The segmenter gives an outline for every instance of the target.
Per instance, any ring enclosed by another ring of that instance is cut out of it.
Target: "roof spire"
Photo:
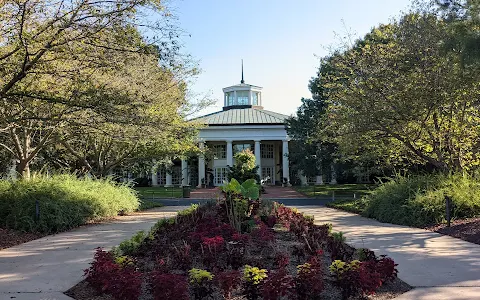
[[[241,69],[242,74],[241,77],[241,84],[244,84],[245,83],[244,79],[243,66],[243,60],[242,58]]]

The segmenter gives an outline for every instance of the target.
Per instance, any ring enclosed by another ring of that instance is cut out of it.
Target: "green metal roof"
[[[209,114],[195,119],[195,121],[208,125],[237,125],[260,124],[284,124],[284,122],[289,116],[265,110],[257,108],[240,108],[238,109],[230,109]]]

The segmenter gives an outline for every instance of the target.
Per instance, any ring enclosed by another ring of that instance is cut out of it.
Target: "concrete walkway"
[[[298,209],[309,215],[314,215],[316,223],[320,224],[327,223],[332,223],[334,231],[342,231],[347,238],[347,242],[353,246],[370,248],[378,254],[385,254],[393,258],[398,265],[399,273],[399,278],[415,288],[396,299],[403,300],[461,300],[480,299],[480,245],[474,244],[421,229],[383,223],[357,215],[337,210],[319,206],[303,206]]]
[[[118,220],[100,225],[87,226],[63,233],[46,237],[0,251],[0,300],[9,299],[21,300],[40,299],[58,300],[71,299],[62,293],[82,280],[83,270],[87,268],[92,260],[95,248],[99,247],[110,248],[117,245],[124,240],[130,237],[140,230],[149,230],[159,218],[173,216],[180,210],[186,208],[181,206],[165,207],[142,212],[131,216],[122,217]]]

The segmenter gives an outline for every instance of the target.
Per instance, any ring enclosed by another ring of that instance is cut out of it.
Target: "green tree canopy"
[[[328,78],[329,96],[329,119],[336,129],[338,138],[343,144],[369,141],[378,144],[387,145],[399,159],[403,155],[412,162],[426,163],[440,169],[470,169],[478,165],[479,125],[478,106],[475,100],[479,97],[479,70],[477,64],[463,65],[457,52],[445,52],[445,42],[450,38],[448,21],[439,17],[432,11],[417,11],[404,16],[399,20],[387,25],[382,25],[374,29],[352,47],[334,56],[331,62],[335,73]],[[364,138],[370,135],[374,140]]]
[[[135,153],[144,158],[190,148],[186,144],[179,148],[183,141],[190,141],[196,127],[186,122],[185,117],[192,105],[186,100],[188,80],[197,73],[190,60],[179,53],[178,32],[169,21],[169,12],[158,0],[76,1],[6,0],[0,7],[0,99],[3,103],[0,113],[1,145],[19,161],[18,170],[24,177],[29,177],[29,165],[41,151],[53,146],[80,161],[83,167],[101,175]],[[159,22],[152,23],[145,16],[151,14],[157,15]],[[141,28],[148,28],[148,38]]]

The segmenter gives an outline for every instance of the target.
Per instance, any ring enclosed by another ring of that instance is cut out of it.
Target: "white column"
[[[205,164],[204,155],[202,154],[199,155],[198,164],[198,187],[200,188],[202,184],[202,180],[203,178],[203,183],[206,184],[205,173]],[[199,144],[199,148],[202,152],[204,148],[204,143],[202,142],[200,142]]]
[[[322,185],[324,184],[323,179],[323,175],[318,175],[317,174],[316,179],[315,185]]]
[[[298,175],[300,179],[301,185],[304,186],[308,185],[307,178],[304,174],[303,171],[299,170],[298,173]]]
[[[189,185],[189,180],[188,175],[189,177],[188,169],[188,165],[186,160],[184,159],[181,160],[181,164],[182,182],[182,186],[186,186]]]
[[[152,181],[152,186],[156,186],[160,185],[158,183],[157,173],[155,169],[154,172],[153,170],[151,175]]]
[[[256,165],[260,166],[259,167],[257,171],[258,176],[259,175],[261,181],[262,177],[262,173],[261,158],[261,147],[260,140],[256,140],[254,141],[255,143],[254,151],[255,153]]]
[[[330,184],[337,184],[336,176],[336,172],[333,163],[331,166],[331,179]]]
[[[286,178],[287,180],[287,185],[290,185],[289,171],[289,167],[288,148],[288,140],[284,140],[283,142],[282,153],[282,158],[283,164],[282,163],[283,172],[283,176],[282,181],[283,183],[283,178]]]
[[[227,164],[228,166],[233,167],[233,149],[232,140],[227,140],[226,150],[226,154]]]
[[[171,187],[173,186],[172,181],[172,175],[171,170],[167,170],[166,175],[166,182],[165,187]]]

